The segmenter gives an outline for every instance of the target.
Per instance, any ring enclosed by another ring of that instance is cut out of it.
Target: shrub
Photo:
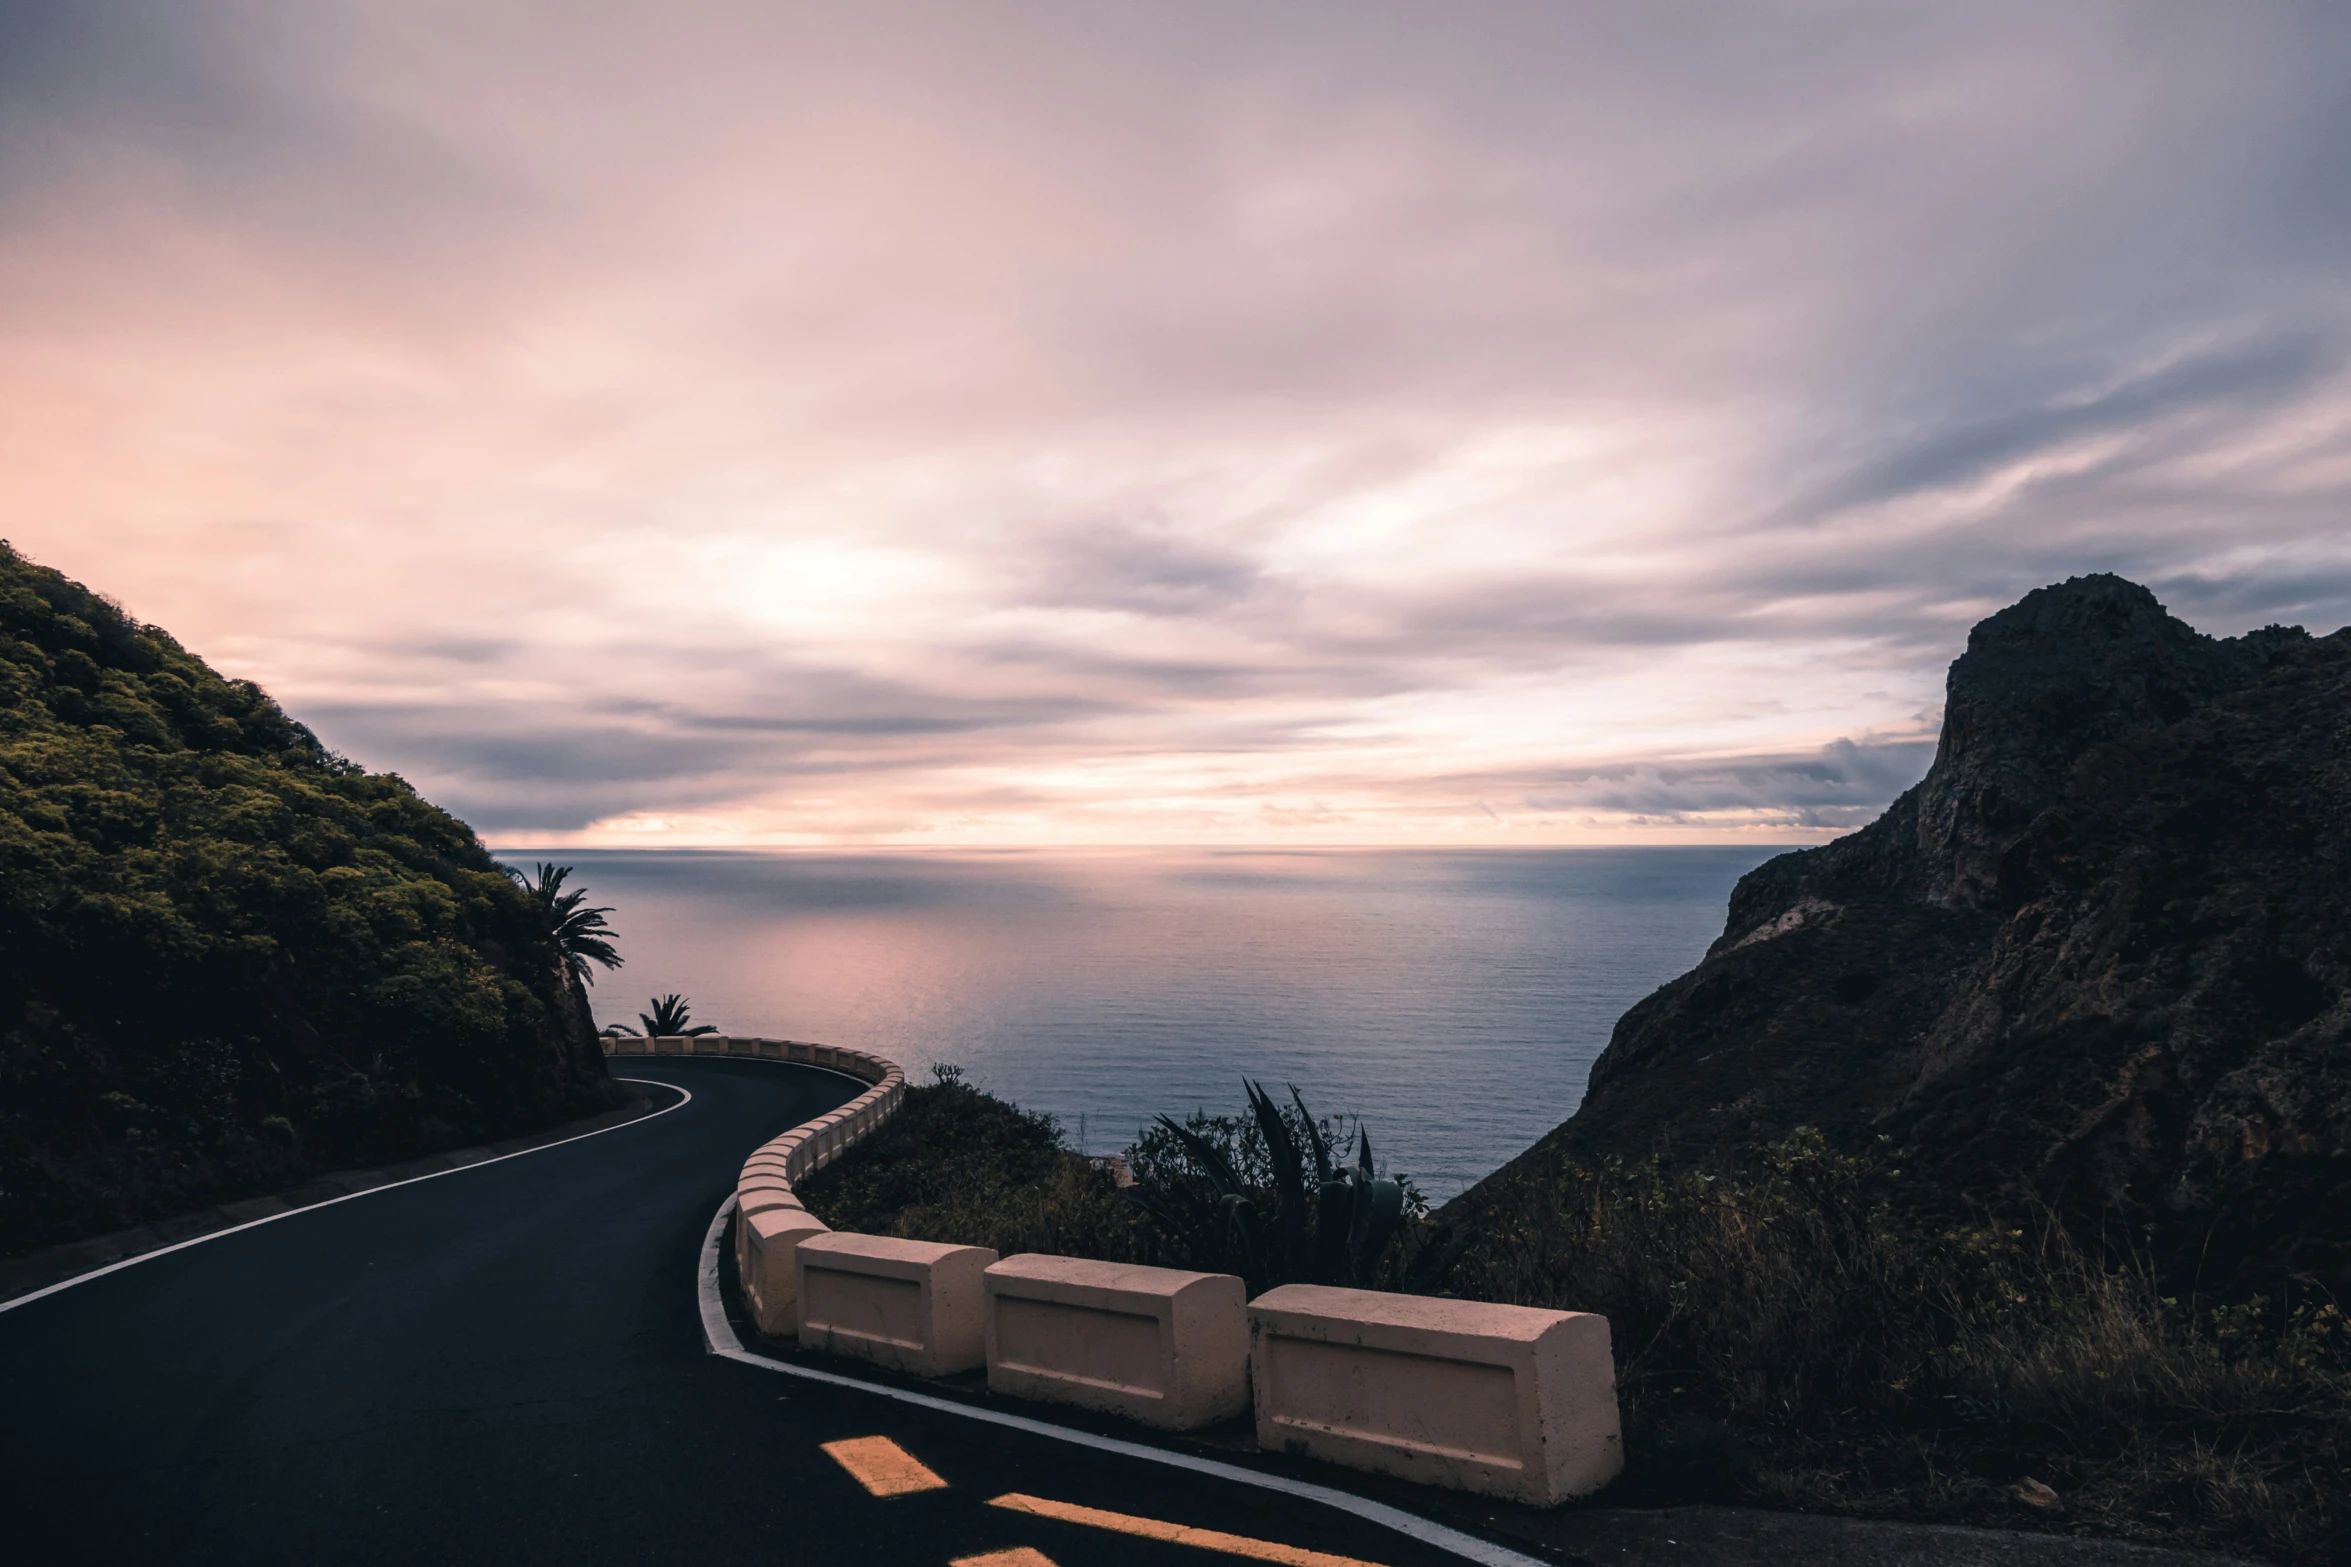
[[[993,1247],[1001,1253],[1042,1252],[1112,1261],[1156,1261],[1157,1248],[1134,1206],[1118,1192],[1113,1175],[1066,1148],[1054,1118],[1025,1111],[969,1085],[948,1067],[930,1085],[910,1086],[896,1114],[846,1158],[802,1181],[797,1191],[808,1210],[838,1230]]]
[[[1244,1083],[1250,1111],[1247,1118],[1213,1117],[1199,1110],[1183,1125],[1163,1115],[1126,1154],[1138,1180],[1132,1194],[1148,1214],[1161,1242],[1189,1268],[1240,1275],[1254,1294],[1290,1281],[1368,1287],[1394,1278],[1394,1243],[1405,1220],[1426,1214],[1426,1200],[1407,1178],[1378,1176],[1367,1128],[1355,1126],[1352,1164],[1346,1135],[1336,1121],[1311,1117],[1294,1085],[1287,1105],[1278,1104],[1255,1083]]]

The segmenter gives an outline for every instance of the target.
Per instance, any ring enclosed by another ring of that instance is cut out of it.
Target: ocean
[[[1238,849],[948,852],[500,851],[508,863],[563,862],[611,914],[627,964],[592,990],[600,1022],[633,1022],[653,993],[683,992],[695,1019],[728,1033],[813,1040],[872,1050],[901,1062],[915,1080],[950,1062],[981,1086],[1056,1117],[1089,1152],[1118,1151],[1156,1114],[1241,1110],[1244,1078],[1298,1087],[1314,1112],[1362,1117],[1379,1159],[1442,1201],[1491,1171],[1571,1114],[1616,1019],[1639,998],[1691,966],[1720,931],[1733,882],[1775,847],[1436,851]]]

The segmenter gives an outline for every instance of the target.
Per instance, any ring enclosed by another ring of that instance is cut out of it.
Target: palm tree
[[[612,942],[617,935],[604,920],[611,908],[585,906],[586,889],[562,890],[573,867],[535,864],[535,879],[512,867],[502,867],[535,900],[547,937],[554,943],[570,973],[591,986],[594,982],[590,962],[616,969],[624,963]]]
[[[681,995],[673,993],[665,997],[650,998],[653,1012],[639,1015],[645,1037],[696,1036],[714,1034],[718,1030],[712,1025],[688,1026],[690,1022],[689,1006]],[[635,1035],[637,1031],[625,1024],[615,1023],[605,1027],[605,1033]]]

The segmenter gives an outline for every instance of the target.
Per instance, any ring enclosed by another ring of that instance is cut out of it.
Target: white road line
[[[1,1303],[1,1314],[62,1291],[167,1254],[263,1225],[419,1182],[464,1172],[645,1123],[682,1107],[694,1097],[679,1085],[649,1079],[617,1078],[613,1080],[669,1088],[683,1096],[677,1102],[645,1116],[539,1146],[369,1188],[239,1224],[117,1261]]]
[[[939,1412],[1264,1489],[1329,1506],[1486,1567],[1546,1567],[1537,1559],[1395,1508],[1339,1490],[1200,1457],[1165,1450],[772,1359],[745,1349],[726,1316],[719,1280],[718,1246],[737,1199],[731,1195],[721,1206],[708,1229],[702,1249],[697,1290],[706,1348],[712,1354],[786,1375],[868,1393]]]

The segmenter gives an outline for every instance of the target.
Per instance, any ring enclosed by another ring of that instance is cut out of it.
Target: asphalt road
[[[746,1152],[778,1131],[843,1103],[860,1085],[807,1069],[749,1062],[628,1060],[619,1070],[691,1090],[683,1108],[584,1139],[318,1208],[167,1254],[0,1314],[0,1562],[33,1563],[688,1563],[940,1563],[1024,1547],[1061,1566],[1231,1563],[1236,1555],[991,1504],[1018,1495],[1401,1567],[1459,1559],[1333,1510],[1225,1481],[783,1376],[704,1353],[695,1288],[701,1241]],[[945,1485],[876,1498],[821,1444],[883,1436]]]

